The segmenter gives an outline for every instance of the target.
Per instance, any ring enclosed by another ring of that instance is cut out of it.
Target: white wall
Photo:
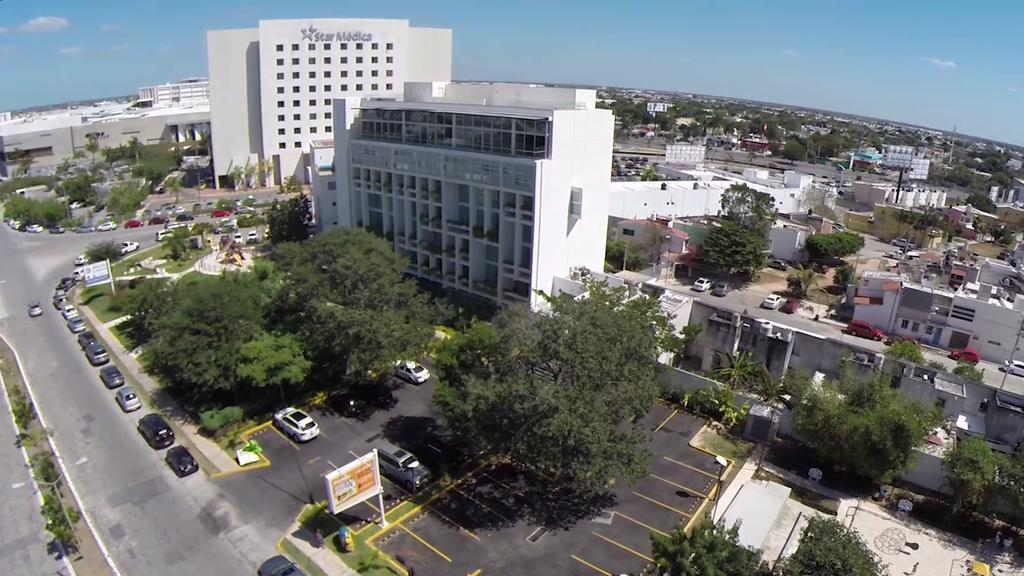
[[[611,182],[610,188],[609,215],[617,218],[634,219],[644,219],[656,215],[674,218],[679,217],[711,216],[720,214],[722,195],[733,182],[719,182],[709,183],[693,181],[665,181],[666,190],[660,190],[662,182]],[[759,191],[765,192],[772,196],[778,213],[788,213],[799,211],[798,190],[788,188],[772,188],[752,186]]]
[[[771,254],[772,258],[782,259],[791,262],[803,262],[803,249],[807,236],[807,231],[799,228],[776,226],[769,231],[769,238]]]
[[[449,82],[452,77],[452,29],[408,27],[407,30],[409,47],[405,52],[408,61],[404,80],[409,82],[432,81]]]
[[[215,176],[227,174],[234,165],[244,165],[251,155],[262,153],[261,114],[258,72],[259,68],[258,29],[214,30],[207,32],[208,67],[209,71],[211,129],[213,141],[213,159]]]

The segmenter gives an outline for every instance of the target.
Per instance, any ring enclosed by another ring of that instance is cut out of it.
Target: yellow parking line
[[[587,567],[590,568],[596,572],[605,576],[614,576],[610,573],[598,567],[575,555],[571,555],[571,559],[572,558]]]
[[[512,520],[486,504],[478,500],[472,496],[468,494],[457,488],[454,491],[464,496],[480,506],[497,515],[508,522],[512,522]]]
[[[621,517],[650,531],[655,532],[663,536],[669,536],[666,532],[660,530],[624,514],[618,511],[614,511],[613,514],[617,516]]]
[[[675,408],[654,430],[656,432],[660,431],[672,418],[676,416],[679,410]]]
[[[482,571],[481,569],[477,569],[477,570],[469,574],[468,576],[480,576],[480,575]]]
[[[592,534],[605,541],[621,549],[649,562],[654,562],[653,558],[636,551],[631,548],[613,540],[596,532],[591,531]]]
[[[408,576],[408,570],[391,557],[390,555],[383,552],[371,541],[367,539],[366,543],[373,551],[386,560],[397,569],[396,574]]]
[[[681,489],[686,491],[697,495],[701,497],[707,497],[707,494],[701,492],[694,489],[672,481],[654,474],[649,474],[649,476],[660,481],[670,485]]]
[[[686,463],[675,460],[667,456],[663,456],[664,459],[671,462],[681,466],[685,467],[702,474],[717,480],[718,476],[715,474],[695,467]]]
[[[633,494],[656,505],[660,506],[667,509],[677,513],[685,517],[689,517],[692,516],[688,513],[680,510],[669,505],[663,503],[650,497],[646,496],[635,491],[632,491]]]
[[[398,527],[410,535],[418,541],[425,546],[450,563],[452,562],[451,558],[446,555],[435,547],[403,525],[399,525]]]
[[[432,506],[427,506],[427,509],[431,512],[439,516],[448,522],[456,527],[462,532],[468,536],[478,541],[481,539],[471,531],[453,520],[449,517],[438,510]]]
[[[268,428],[272,430],[279,436],[286,441],[286,443],[294,449],[298,451],[300,449],[297,444],[295,444],[292,440],[279,430],[278,430],[276,426],[272,426]]]

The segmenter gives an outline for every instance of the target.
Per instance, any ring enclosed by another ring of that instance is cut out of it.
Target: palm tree
[[[96,154],[99,150],[98,138],[95,133],[91,133],[86,136],[87,141],[84,147],[86,151],[90,153],[94,164],[96,159]]]
[[[751,388],[769,378],[766,367],[754,360],[752,354],[745,352],[741,352],[735,355],[729,355],[728,365],[716,370],[715,377],[727,386],[729,390],[740,388]]]
[[[240,166],[233,166],[229,171],[229,176],[231,177],[233,189],[236,191],[238,190],[244,175],[244,168]]]
[[[257,171],[257,167],[251,163],[247,163],[243,170],[245,182],[245,188],[250,188],[254,186],[252,181]]]
[[[141,148],[141,143],[137,137],[132,136],[127,143],[127,147],[129,151],[134,157],[136,163],[139,162],[140,157],[139,152]]]
[[[257,188],[261,188],[266,186],[266,179],[270,169],[270,162],[262,158],[259,158],[256,163]]]
[[[165,183],[165,187],[173,193],[175,198],[175,203],[176,205],[179,201],[180,192],[182,188],[182,182],[180,178],[174,177],[168,179]]]
[[[17,165],[20,176],[27,176],[30,169],[34,161],[33,157],[27,152],[20,152],[17,161]]]
[[[787,279],[790,291],[797,297],[804,297],[809,291],[817,286],[821,276],[812,267],[806,266],[797,266]]]
[[[769,404],[778,404],[786,393],[784,382],[782,379],[775,379],[767,376],[760,384],[757,389],[757,393],[761,396],[764,401]]]

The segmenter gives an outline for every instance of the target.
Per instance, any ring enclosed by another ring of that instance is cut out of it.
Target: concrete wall
[[[953,494],[945,477],[942,463],[942,458],[936,455],[923,452],[919,450],[914,450],[914,458],[909,467],[901,473],[900,480],[930,490],[949,495]]]
[[[212,153],[215,177],[227,175],[233,166],[243,166],[256,155],[262,155],[261,106],[259,87],[259,38],[258,29],[247,29],[207,31],[207,43],[211,116],[211,128],[214,136]]]
[[[806,260],[806,255],[803,250],[807,235],[807,231],[799,228],[783,226],[778,226],[773,228],[769,232],[769,238],[771,254],[772,258],[782,259],[791,262],[799,263]]]

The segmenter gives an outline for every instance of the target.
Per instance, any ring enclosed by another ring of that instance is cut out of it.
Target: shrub
[[[200,414],[201,426],[213,435],[229,425],[242,421],[244,414],[242,408],[235,406],[229,406],[221,409],[214,409],[205,411]]]

